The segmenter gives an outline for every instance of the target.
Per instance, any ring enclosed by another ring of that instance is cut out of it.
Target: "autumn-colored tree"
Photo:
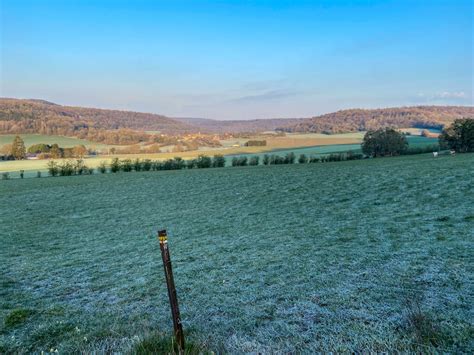
[[[84,145],[78,145],[74,147],[73,148],[73,156],[78,158],[82,158],[89,153],[88,152],[88,151]]]
[[[6,144],[0,147],[0,155],[4,155],[7,156],[11,155],[12,149],[12,144]]]
[[[12,146],[11,154],[15,159],[16,160],[21,160],[26,158],[26,149],[23,141],[20,136],[16,136],[13,141]]]

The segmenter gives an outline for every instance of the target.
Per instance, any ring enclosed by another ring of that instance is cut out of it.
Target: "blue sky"
[[[354,107],[382,107],[425,104],[473,105],[473,6],[471,0],[325,1],[187,1],[177,0],[171,1],[1,0],[1,16],[0,97],[40,98],[67,105],[125,109],[165,114],[171,116],[205,117],[220,119],[243,119],[277,117],[304,117]]]

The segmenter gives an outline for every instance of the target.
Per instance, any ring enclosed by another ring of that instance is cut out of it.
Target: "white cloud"
[[[451,92],[445,91],[435,95],[434,98],[445,99],[463,99],[467,97],[466,93],[462,91],[458,92]]]

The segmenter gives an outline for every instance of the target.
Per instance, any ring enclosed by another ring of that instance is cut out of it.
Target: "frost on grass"
[[[473,311],[474,155],[437,158],[420,156],[325,164],[186,171],[151,172],[85,177],[9,181],[0,187],[3,208],[0,214],[0,256],[3,268],[0,281],[0,352],[39,352],[54,348],[61,352],[129,352],[141,344],[145,347],[165,346],[161,339],[171,336],[171,319],[156,233],[158,228],[167,228],[184,328],[189,341],[219,352],[376,352],[399,351],[432,352],[472,352]],[[28,316],[15,310],[34,310]]]

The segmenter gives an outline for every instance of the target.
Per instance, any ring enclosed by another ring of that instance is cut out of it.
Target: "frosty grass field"
[[[215,352],[406,351],[474,352],[473,274],[474,200],[474,154],[434,157],[426,155],[336,163],[132,173],[0,181],[1,212],[0,217],[0,257],[2,265],[0,296],[0,352],[58,351],[62,354],[77,351],[130,351],[147,337],[170,335],[172,326],[156,232],[160,228],[168,228],[176,283],[187,340]]]

